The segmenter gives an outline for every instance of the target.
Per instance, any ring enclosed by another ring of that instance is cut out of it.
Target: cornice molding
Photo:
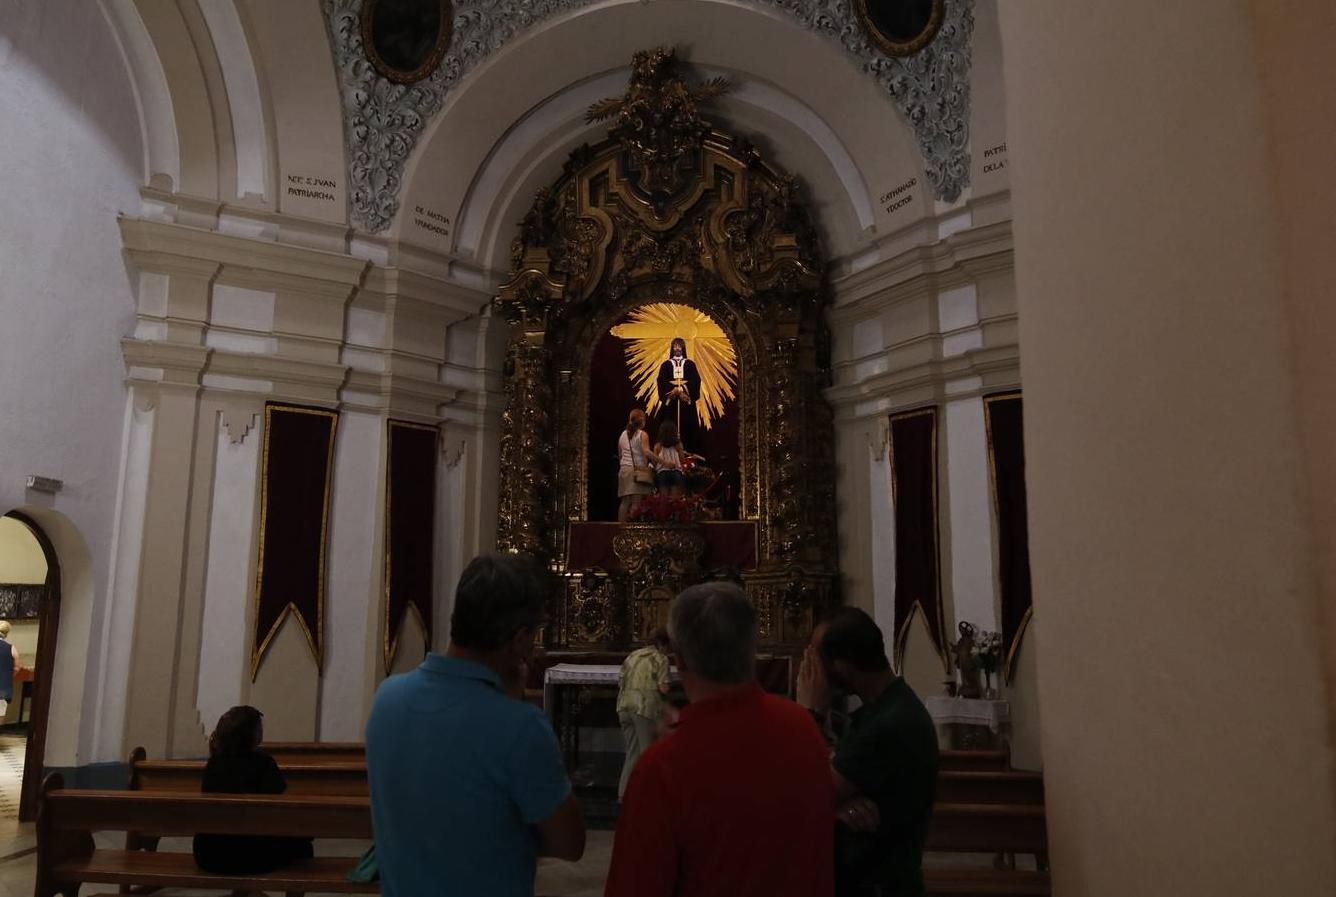
[[[458,284],[448,279],[404,268],[373,266],[368,272],[363,285],[363,290],[394,298],[401,303],[408,300],[446,313],[447,326],[477,315],[492,298],[493,293]]]
[[[1019,381],[1020,346],[1010,345],[978,349],[945,359],[935,359],[881,373],[855,383],[837,385],[827,389],[824,394],[835,409],[837,419],[845,420],[876,416],[853,413],[857,406],[876,401],[889,400],[894,404],[897,396],[912,392],[920,395],[914,402],[923,403],[925,393],[929,401],[944,402],[993,391]],[[971,377],[980,379],[981,385],[976,389],[948,392],[947,385]]]
[[[333,282],[351,287],[359,284],[370,263],[365,260],[329,251],[231,235],[184,225],[123,216],[118,219],[124,246],[130,252],[151,252],[159,255],[206,261],[243,271],[249,269],[288,275],[312,282]]]
[[[928,245],[914,247],[859,271],[836,279],[831,285],[833,301],[828,313],[833,324],[857,320],[904,299],[935,289],[961,285],[990,273],[1006,271],[1014,268],[1014,253],[1010,221],[1005,221],[961,231]]]

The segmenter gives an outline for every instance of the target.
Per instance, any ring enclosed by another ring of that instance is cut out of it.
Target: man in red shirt
[[[686,590],[672,602],[669,630],[690,705],[683,709],[676,731],[644,752],[630,779],[622,806],[605,893],[607,897],[829,897],[833,894],[832,793],[828,751],[816,725],[806,710],[791,701],[765,693],[754,680],[756,613],[743,591],[731,583],[707,583]]]

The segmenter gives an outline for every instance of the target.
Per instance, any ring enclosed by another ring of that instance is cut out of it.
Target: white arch
[[[170,178],[172,188],[179,186],[181,178],[180,149],[174,112],[167,78],[154,44],[133,0],[98,0],[99,6],[117,43],[128,73],[138,110],[144,151],[143,178],[146,184],[157,174]]]
[[[236,192],[238,199],[250,194],[260,197],[268,197],[272,166],[269,156],[270,145],[264,103],[261,97],[256,62],[234,0],[197,0],[208,27],[223,77],[231,119],[236,161]]]
[[[77,766],[89,760],[80,741],[94,602],[94,571],[92,555],[86,542],[69,518],[57,511],[39,506],[27,505],[13,509],[32,519],[49,539],[56,555],[60,573],[60,612],[55,660],[51,674],[52,687],[45,750],[43,761],[46,766]]]
[[[607,124],[585,125],[582,116],[589,103],[624,90],[628,72],[623,68],[588,79],[548,99],[508,131],[484,163],[459,212],[455,236],[455,251],[494,264],[510,240],[517,211],[531,202],[534,178],[551,180],[572,147],[602,139]],[[826,230],[839,236],[838,243],[846,244],[875,223],[873,205],[862,175],[839,138],[821,118],[795,98],[768,83],[721,70],[708,72],[733,78],[737,87],[706,116],[726,127],[746,124],[808,162],[796,167],[809,187],[821,187],[821,196],[809,197],[840,217],[825,216]],[[809,152],[797,151],[802,143],[812,144]]]
[[[530,181],[533,166],[556,145],[568,149],[606,129],[585,129],[576,108],[587,98],[620,93],[625,82],[614,85],[610,73],[623,71],[634,51],[655,45],[676,44],[695,67],[732,72],[747,86],[718,106],[738,117],[775,123],[769,134],[782,149],[806,143],[819,148],[831,175],[829,187],[844,194],[849,221],[825,229],[842,237],[836,253],[852,252],[869,216],[876,227],[886,220],[874,197],[911,177],[922,181],[922,163],[911,131],[884,90],[855,66],[843,48],[798,26],[785,16],[720,0],[684,0],[666,5],[612,0],[546,23],[505,46],[452,91],[443,110],[427,129],[406,171],[400,214],[390,234],[423,243],[407,221],[420,204],[454,219],[450,239],[437,241],[435,249],[477,252],[476,263],[495,269],[504,261],[492,229],[478,230],[476,204],[486,200],[495,209],[511,209],[512,203],[489,193],[511,161],[528,159],[528,167],[510,168],[511,184]],[[794,170],[810,182],[811,171]]]

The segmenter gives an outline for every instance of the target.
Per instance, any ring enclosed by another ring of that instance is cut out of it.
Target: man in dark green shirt
[[[835,747],[832,763],[833,801],[836,820],[836,897],[918,897],[923,894],[922,851],[931,817],[937,777],[938,753],[935,727],[922,702],[889,665],[880,629],[868,614],[854,607],[839,608],[815,630],[799,675],[798,700],[824,724],[833,692],[857,695],[861,702]]]

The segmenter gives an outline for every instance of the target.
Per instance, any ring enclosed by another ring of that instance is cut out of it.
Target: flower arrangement
[[[990,675],[1000,668],[1002,657],[1002,638],[999,632],[979,630],[974,637],[970,652],[980,668],[985,674]]]
[[[645,497],[629,516],[631,522],[647,523],[690,524],[702,518],[704,514],[701,497],[693,495],[673,497],[663,494],[653,494]]]

